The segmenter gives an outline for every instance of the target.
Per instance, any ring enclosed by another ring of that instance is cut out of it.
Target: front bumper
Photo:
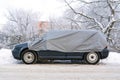
[[[19,52],[19,49],[14,48],[12,51],[12,54],[15,59],[20,60],[21,60]]]

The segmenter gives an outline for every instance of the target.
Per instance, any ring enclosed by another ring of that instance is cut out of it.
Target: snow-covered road
[[[18,61],[14,59],[13,58],[10,50],[6,49],[2,49],[1,51],[0,49],[0,80],[120,80],[120,55],[119,53],[111,52],[108,58],[104,60],[102,60],[99,64],[95,65],[79,64],[60,63],[48,64],[49,63],[45,64],[41,63],[29,65],[24,64],[19,61]]]
[[[19,64],[15,65],[15,64],[13,65],[9,65],[5,66],[5,65],[0,66],[0,80],[120,80],[120,65],[110,65],[112,66],[106,65],[90,65],[74,64],[37,64],[31,65]]]

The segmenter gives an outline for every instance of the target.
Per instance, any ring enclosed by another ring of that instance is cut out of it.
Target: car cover
[[[39,51],[42,50],[51,50],[55,51],[68,52],[84,52],[97,51],[101,51],[107,46],[107,42],[105,37],[101,32],[94,30],[64,30],[62,31],[50,31],[46,33],[43,37],[36,40],[28,43],[28,48],[31,50]]]

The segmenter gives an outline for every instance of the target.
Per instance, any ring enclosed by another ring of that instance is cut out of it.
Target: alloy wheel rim
[[[96,53],[92,52],[93,53],[89,53],[87,56],[87,58],[88,62],[93,63],[97,62],[98,58],[98,55]]]
[[[33,53],[31,52],[26,52],[24,55],[24,61],[27,63],[32,63],[33,62],[35,57]]]

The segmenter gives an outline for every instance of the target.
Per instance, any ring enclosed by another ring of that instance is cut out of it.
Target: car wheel
[[[22,61],[26,64],[33,64],[37,62],[37,56],[35,52],[30,50],[27,50],[23,52],[22,55]]]
[[[84,58],[85,61],[89,64],[97,64],[100,60],[100,55],[98,53],[94,52],[89,52],[91,53],[87,53]]]

